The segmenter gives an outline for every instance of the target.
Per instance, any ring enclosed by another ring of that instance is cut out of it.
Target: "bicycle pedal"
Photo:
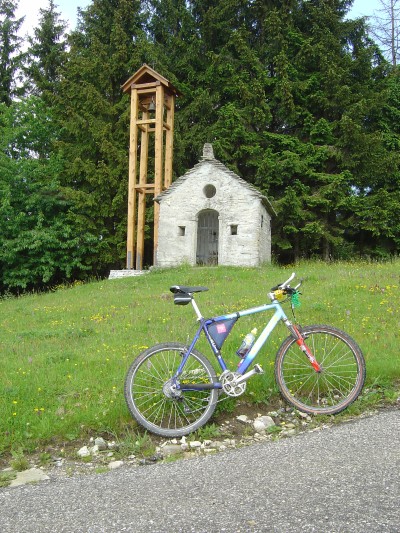
[[[258,374],[263,374],[264,372],[264,371],[260,365],[258,364],[257,363],[254,367],[255,372]]]

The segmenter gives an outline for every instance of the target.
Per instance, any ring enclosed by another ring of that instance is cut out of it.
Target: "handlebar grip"
[[[281,285],[281,288],[285,288],[294,278],[295,276],[295,272],[293,272],[289,278]]]

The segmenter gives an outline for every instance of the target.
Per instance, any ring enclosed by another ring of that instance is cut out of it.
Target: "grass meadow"
[[[363,395],[349,410],[356,413],[384,402],[395,401],[399,395],[400,371],[399,339],[400,335],[400,260],[386,263],[353,262],[327,264],[320,262],[304,262],[288,267],[269,265],[261,268],[193,267],[184,266],[175,269],[155,270],[144,276],[113,280],[105,280],[59,288],[51,292],[0,299],[0,455],[19,449],[29,452],[42,445],[55,442],[64,443],[84,438],[95,433],[106,432],[118,439],[128,432],[144,433],[132,420],[125,404],[123,389],[125,374],[132,360],[145,348],[159,342],[174,341],[186,342],[196,329],[196,320],[191,306],[174,306],[169,287],[174,284],[207,285],[210,291],[198,295],[196,299],[205,317],[266,303],[269,287],[285,280],[293,270],[303,280],[301,306],[296,312],[296,319],[301,325],[330,324],[343,329],[356,339],[363,351],[367,366],[367,380]],[[275,353],[288,332],[283,325],[278,325],[271,340],[255,360],[264,367],[265,374],[250,379],[246,392],[246,400],[267,406],[279,395],[274,383],[273,368]],[[224,345],[223,354],[233,365],[237,364],[236,350],[243,336],[255,326],[261,329],[269,314],[258,314],[238,320]],[[212,357],[204,343],[200,342],[197,349]],[[286,307],[288,317],[292,316],[288,303]]]

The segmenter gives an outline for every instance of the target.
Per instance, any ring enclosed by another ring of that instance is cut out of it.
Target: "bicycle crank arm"
[[[206,390],[219,389],[223,388],[221,383],[206,383],[202,384],[180,384],[179,389],[177,390],[184,391],[199,391]],[[264,372],[260,365],[256,364],[253,369],[242,376],[234,380],[234,384],[237,385],[246,381],[251,377],[256,374],[263,374]]]
[[[248,380],[251,377],[256,374],[263,374],[264,372],[260,365],[256,364],[253,369],[248,372],[240,377],[234,380],[234,383],[237,385]]]

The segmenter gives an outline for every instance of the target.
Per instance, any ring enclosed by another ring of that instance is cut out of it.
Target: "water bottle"
[[[257,333],[257,328],[254,328],[251,332],[246,335],[242,342],[242,343],[236,353],[239,357],[244,358],[250,350],[253,345],[255,341],[255,337]]]

